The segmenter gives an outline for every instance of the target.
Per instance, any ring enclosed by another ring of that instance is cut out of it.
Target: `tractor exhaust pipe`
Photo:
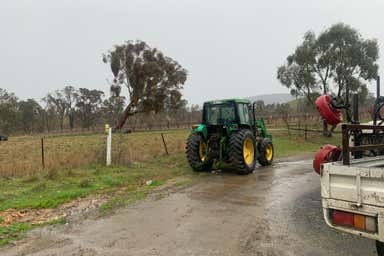
[[[359,101],[358,103],[359,98],[357,93],[354,93],[353,96],[353,120],[355,124],[359,124]]]
[[[377,111],[378,111],[377,107],[379,102],[380,94],[380,77],[378,74],[376,81],[376,92],[377,96],[374,109],[374,117],[373,119],[374,125],[377,125],[377,113],[378,115]]]

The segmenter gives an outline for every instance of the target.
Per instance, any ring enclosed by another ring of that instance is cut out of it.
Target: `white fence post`
[[[112,139],[112,128],[109,128],[108,131],[107,141],[106,158],[106,166],[110,166],[111,164],[111,157],[112,149],[111,151]]]

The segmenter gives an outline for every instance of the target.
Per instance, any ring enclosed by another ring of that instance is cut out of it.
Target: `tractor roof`
[[[234,99],[230,99],[214,100],[205,102],[204,104],[220,104],[230,102],[243,103],[247,103],[245,104],[251,103],[251,101],[247,99],[240,99],[232,98]]]

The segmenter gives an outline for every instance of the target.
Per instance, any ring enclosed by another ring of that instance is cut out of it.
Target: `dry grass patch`
[[[32,175],[45,172],[54,175],[57,170],[68,169],[98,164],[102,164],[105,162],[106,140],[106,135],[102,134],[91,134],[89,135],[75,135],[44,137],[45,169],[42,168],[41,137],[26,136],[22,137],[10,137],[10,140],[6,142],[0,142],[0,177],[11,177]],[[161,132],[137,132],[139,133],[123,134],[117,133],[113,135],[113,142],[112,160],[114,165],[124,165],[136,162],[146,161],[165,154],[164,148],[161,136]],[[167,145],[169,153],[172,154],[183,152],[186,138],[188,135],[188,130],[174,130],[163,132]]]

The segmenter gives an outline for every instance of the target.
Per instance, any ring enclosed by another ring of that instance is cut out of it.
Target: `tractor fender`
[[[318,97],[315,102],[317,109],[319,112],[321,116],[327,123],[331,125],[335,125],[339,124],[342,120],[342,117],[341,112],[339,109],[335,109],[330,105],[331,101],[331,97],[328,95],[323,95],[319,97]]]
[[[332,145],[327,144],[327,145],[322,146],[318,152],[317,152],[313,161],[313,167],[314,171],[318,174],[321,174],[321,165],[325,163],[333,162],[338,161],[341,155],[341,150],[339,147]]]
[[[202,135],[205,141],[206,140],[208,139],[208,133],[207,126],[204,124],[196,124],[198,125],[193,125],[192,128],[192,133],[198,133],[202,134]]]

